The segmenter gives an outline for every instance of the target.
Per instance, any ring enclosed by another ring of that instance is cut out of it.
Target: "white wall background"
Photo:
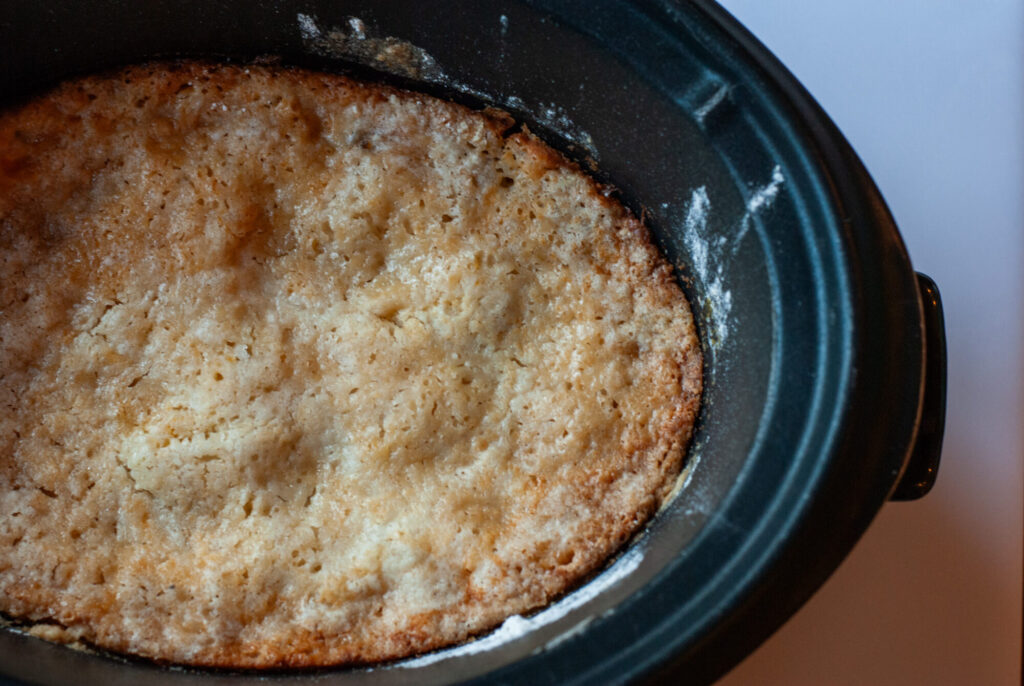
[[[1024,496],[1024,339],[1024,0],[719,0],[783,61],[830,114],[861,156],[893,211],[916,268],[935,278],[944,299],[949,353],[948,417],[944,453],[936,488],[922,501],[887,504],[853,553],[810,603],[761,648],[725,678],[721,684],[996,686],[1021,684],[1022,643],[1022,500]]]

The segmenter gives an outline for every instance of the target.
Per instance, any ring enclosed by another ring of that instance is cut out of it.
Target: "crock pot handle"
[[[939,465],[945,421],[946,397],[946,345],[942,302],[937,286],[931,278],[918,272],[917,277],[923,307],[925,342],[925,382],[921,418],[916,441],[901,479],[890,496],[890,500],[915,500],[927,494],[934,485]]]

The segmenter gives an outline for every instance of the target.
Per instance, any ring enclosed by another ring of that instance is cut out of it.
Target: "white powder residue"
[[[525,110],[527,107],[526,103],[520,98],[516,96],[512,95],[502,99],[504,104],[504,105],[510,108],[515,109]]]
[[[770,182],[762,186],[753,188],[748,198],[735,236],[729,238],[725,235],[712,236],[708,226],[711,204],[706,188],[702,186],[693,191],[687,207],[683,227],[683,241],[690,257],[690,266],[704,288],[703,314],[709,325],[709,344],[712,351],[720,347],[728,336],[732,297],[731,291],[725,287],[724,271],[727,259],[736,253],[742,241],[750,229],[757,214],[771,207],[785,182],[785,178],[779,165],[775,165],[772,170]],[[661,207],[667,211],[671,205],[664,202]],[[731,250],[726,250],[726,243],[731,243]],[[709,102],[717,99],[713,96]]]
[[[303,40],[313,40],[319,38],[321,34],[320,30],[315,21],[311,16],[301,13],[297,13],[297,19]]]
[[[563,137],[585,149],[594,160],[600,159],[591,136],[571,119],[565,111],[553,103],[544,104],[542,103],[539,110],[532,110],[539,123],[554,131]]]
[[[352,37],[358,40],[364,40],[367,38],[365,29],[365,25],[363,21],[357,17],[349,17],[348,22]]]
[[[629,550],[602,574],[560,601],[531,617],[516,615],[510,616],[498,629],[483,637],[465,644],[398,663],[394,668],[417,668],[452,658],[476,654],[492,650],[524,636],[556,621],[589,602],[636,570],[643,558],[643,554],[637,546]],[[593,618],[585,618],[565,633],[572,635]],[[564,633],[550,642],[546,646],[555,644],[565,637]]]
[[[702,280],[707,280],[709,273],[708,256],[709,252],[708,245],[703,235],[705,234],[710,206],[710,200],[705,187],[701,186],[693,192],[684,223],[685,229],[685,235],[690,252],[691,263],[694,270]]]
[[[712,247],[719,249],[724,241],[721,237],[712,244],[708,229],[708,222],[711,206],[706,187],[702,186],[693,191],[684,222],[684,242],[689,251],[692,269],[704,287],[705,306],[706,315],[710,320],[711,329],[709,339],[712,350],[720,347],[729,335],[728,320],[732,303],[732,293],[723,286],[723,264],[719,257],[720,250],[712,251]]]
[[[779,165],[775,165],[772,171],[771,180],[767,185],[754,189],[746,204],[746,211],[741,221],[741,227],[734,240],[733,251],[737,250],[741,241],[749,230],[754,216],[759,212],[770,207],[774,202],[785,179]]]
[[[507,38],[509,27],[509,20],[507,16],[503,14],[499,16],[499,38],[497,42],[498,44],[498,61],[502,69],[504,68],[506,53]]]

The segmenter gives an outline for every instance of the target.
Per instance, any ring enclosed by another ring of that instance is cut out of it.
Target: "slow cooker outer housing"
[[[352,72],[481,106],[497,104],[585,166],[596,158],[598,178],[616,185],[624,202],[646,218],[664,252],[680,269],[681,283],[695,308],[706,352],[705,404],[691,451],[692,472],[679,495],[633,544],[643,558],[624,578],[539,630],[490,650],[414,666],[265,675],[183,670],[74,652],[8,631],[0,631],[0,671],[9,679],[48,683],[242,684],[264,679],[285,683],[594,683],[665,679],[697,683],[714,680],[756,646],[797,609],[838,565],[887,498],[921,496],[934,480],[943,429],[945,370],[941,309],[934,283],[915,274],[891,217],[868,174],[837,129],[787,71],[749,34],[713,2],[527,0],[490,3],[304,0],[262,2],[187,0],[95,0],[68,4],[9,0],[0,11],[0,99],[8,105],[70,76],[159,57],[210,56],[244,60],[274,54],[285,63]],[[404,39],[430,53],[447,78],[422,82],[375,72],[325,51],[300,30],[299,13],[324,30],[359,16],[368,35]],[[702,270],[693,261],[700,244],[710,251]],[[703,192],[708,204],[706,216],[694,212]]]

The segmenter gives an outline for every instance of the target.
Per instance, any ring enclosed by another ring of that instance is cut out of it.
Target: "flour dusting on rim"
[[[763,210],[770,208],[773,204],[784,182],[785,178],[779,165],[774,165],[770,182],[764,186],[754,188],[746,204],[746,210],[742,219],[740,229],[734,240],[733,253],[737,250],[740,243],[750,229],[754,216]]]
[[[311,16],[303,13],[298,13],[297,18],[302,38],[307,41],[318,39],[321,35],[320,30],[315,21]]]
[[[729,333],[728,319],[732,306],[732,292],[724,287],[723,264],[719,257],[721,248],[724,243],[724,237],[712,238],[708,229],[708,223],[711,205],[705,185],[694,190],[688,204],[684,221],[683,240],[689,252],[692,270],[704,286],[704,313],[710,325],[709,342],[711,348],[716,349],[724,343]]]
[[[730,238],[724,233],[713,234],[709,227],[711,203],[706,187],[702,186],[692,191],[682,224],[683,243],[689,253],[691,269],[704,287],[702,308],[705,320],[709,324],[708,341],[711,350],[716,351],[729,336],[729,319],[732,308],[732,292],[724,286],[727,282],[724,272],[729,258],[735,255],[754,222],[755,217],[773,205],[785,182],[785,177],[780,166],[776,165],[772,168],[770,181],[766,185],[753,187],[747,199],[734,236]],[[671,205],[662,202],[662,209],[668,211]]]

